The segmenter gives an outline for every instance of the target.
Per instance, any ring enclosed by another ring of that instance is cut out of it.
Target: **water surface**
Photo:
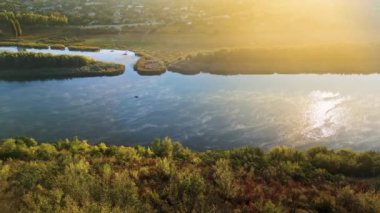
[[[346,148],[360,150],[380,150],[380,75],[251,75],[221,76],[206,74],[189,76],[168,72],[160,76],[140,76],[132,68],[138,58],[132,52],[105,50],[94,53],[73,52],[57,50],[40,50],[28,49],[28,51],[86,55],[99,60],[125,64],[127,69],[124,75],[113,77],[97,77],[62,80],[19,82],[0,81],[0,138],[13,137],[22,135],[33,137],[41,141],[54,141],[61,138],[71,138],[75,136],[88,139],[93,143],[104,141],[108,143],[128,145],[140,144],[145,145],[155,138],[169,136],[192,148],[199,150],[210,149],[219,149],[252,145],[266,148],[278,145],[302,147],[321,145],[337,148]],[[0,48],[0,50],[16,51],[16,48]]]

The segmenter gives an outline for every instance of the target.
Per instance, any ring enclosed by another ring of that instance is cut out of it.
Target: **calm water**
[[[280,145],[303,147],[307,146],[324,145],[336,148],[350,148],[360,150],[380,149],[380,75],[352,75],[348,76],[332,75],[267,75],[221,76],[205,74],[187,76],[169,72],[160,76],[140,76],[132,69],[137,58],[132,52],[106,50],[96,53],[88,53],[48,50],[27,50],[44,52],[86,55],[101,60],[122,63],[128,65],[124,75],[113,77],[78,78],[69,80],[58,80],[23,82],[10,82],[0,81],[0,138],[19,136],[30,136],[42,141],[53,141],[57,139],[77,136],[88,139],[93,143],[104,141],[109,143],[126,145],[139,144],[147,145],[153,138],[169,136],[194,149],[215,149],[254,145],[265,147]],[[0,50],[16,51],[16,48],[0,48]]]

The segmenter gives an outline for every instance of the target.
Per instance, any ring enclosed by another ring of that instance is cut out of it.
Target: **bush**
[[[320,147],[304,152],[282,147],[265,152],[257,148],[244,148],[220,151],[194,152],[177,143],[173,144],[170,139],[157,140],[149,147],[108,146],[103,143],[92,145],[85,140],[75,138],[71,140],[61,140],[51,144],[40,144],[33,139],[20,137],[12,139],[4,139],[0,145],[0,207],[5,212],[274,212],[376,212],[380,212],[380,196],[378,176],[378,163],[380,152],[370,152],[335,151]],[[362,172],[371,179],[361,177],[357,172]]]
[[[259,170],[263,169],[266,165],[266,161],[264,158],[264,151],[259,148],[249,147],[244,147],[246,148],[235,149],[237,150],[232,150],[230,156],[231,162],[237,167],[251,168],[251,169],[255,170]]]
[[[236,185],[234,181],[235,179],[231,167],[229,160],[221,159],[216,162],[214,175],[214,180],[220,194],[227,199],[231,199],[235,197],[238,191],[238,187]]]
[[[205,207],[206,203],[205,196],[205,190],[206,186],[203,177],[196,171],[185,171],[185,172],[178,174],[171,180],[170,185],[168,189],[170,203],[174,203],[172,211],[185,212],[205,212]]]
[[[173,144],[171,139],[170,138],[166,138],[162,140],[158,139],[156,139],[150,147],[150,148],[154,153],[157,157],[165,157],[171,159],[173,156]]]
[[[31,139],[24,140],[24,138],[18,138],[16,139],[5,139],[2,143],[0,149],[0,159],[7,160],[5,159],[13,158],[27,160],[33,159],[35,150],[33,147],[36,143],[35,140]]]

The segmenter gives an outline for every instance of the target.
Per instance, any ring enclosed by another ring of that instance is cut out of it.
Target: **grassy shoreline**
[[[68,46],[68,49],[71,51],[83,51],[92,52],[96,52],[100,51],[100,48],[99,47],[87,46]]]
[[[50,48],[56,50],[65,50],[66,48],[66,46],[63,44],[56,43],[52,44],[44,43],[35,43],[29,42],[31,43],[19,42],[1,42],[0,40],[0,47],[19,47],[24,48],[43,49],[48,49]],[[100,48],[98,47],[93,46],[73,45],[69,45],[71,46],[67,46],[67,48],[71,51],[75,51],[92,52],[96,52],[100,51]]]
[[[172,64],[167,68],[171,71],[189,75],[193,75],[201,73],[207,73],[221,75],[256,74],[352,74],[369,74],[380,73],[380,62],[376,59],[380,56],[378,52],[380,47],[363,47],[327,46],[320,46],[318,47],[288,48],[276,48],[272,49],[266,48],[249,48],[222,50],[191,55]]]
[[[0,71],[0,80],[9,81],[24,81],[41,80],[64,79],[86,77],[93,77],[112,76],[116,76],[120,75],[124,73],[125,69],[124,65],[115,64],[109,63],[98,62],[94,62],[90,64],[82,67],[76,68],[48,68],[26,69],[8,69]]]
[[[254,74],[272,74],[276,73],[285,74],[371,74],[380,72],[380,65],[378,61],[380,49],[377,44],[343,43],[334,43],[328,44],[320,43],[304,45],[295,43],[291,46],[282,44],[257,45],[250,43],[242,44],[241,40],[234,39],[238,36],[226,34],[220,37],[216,38],[211,35],[187,34],[179,36],[175,33],[154,33],[142,34],[142,32],[127,32],[119,34],[102,34],[96,35],[78,34],[69,30],[65,32],[56,28],[57,32],[42,32],[36,36],[25,37],[18,42],[48,44],[61,43],[67,46],[86,46],[113,49],[128,49],[137,53],[142,52],[149,54],[151,58],[141,56],[134,68],[143,75],[154,75],[163,73],[163,67],[170,71],[191,75],[197,74],[202,72],[221,75]],[[252,53],[252,57],[241,56],[241,53],[248,49]],[[221,48],[226,48],[230,55],[225,56]],[[337,63],[329,62],[327,58],[336,59]],[[267,53],[279,51],[280,54]],[[265,57],[272,55],[273,58]],[[346,52],[350,54],[345,56]]]
[[[75,138],[71,140],[61,140],[54,143],[39,143],[33,139],[21,137],[12,139],[4,139],[0,144],[0,207],[7,212],[100,212],[268,212],[380,212],[380,152],[356,152],[345,150],[332,150],[322,147],[316,147],[302,152],[291,148],[279,147],[266,151],[253,147],[247,147],[227,150],[195,152],[168,138],[161,140],[157,139],[149,147],[135,146],[131,147],[109,145],[102,143],[91,145],[86,141]]]
[[[134,69],[139,73],[137,74],[149,76],[154,75],[160,75],[164,73],[165,73],[167,68],[163,62],[158,59],[148,55],[141,53],[137,52],[136,55],[140,57],[139,59],[134,66]]]
[[[113,76],[122,74],[125,70],[125,66],[119,64],[99,62],[87,57],[80,56],[58,55],[39,53],[17,52],[18,53],[4,52],[0,52],[0,62],[2,65],[0,68],[0,80],[15,81],[33,80],[54,79],[60,79],[78,77],[107,76]]]

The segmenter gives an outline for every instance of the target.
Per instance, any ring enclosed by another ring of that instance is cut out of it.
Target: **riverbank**
[[[66,78],[81,77],[104,76],[113,76],[122,74],[125,70],[125,66],[119,64],[99,62],[87,57],[80,56],[56,55],[40,53],[20,52],[15,53],[7,52],[0,52],[0,62],[2,65],[0,68],[0,80],[7,80],[11,81],[28,80],[59,79]]]
[[[216,35],[211,33],[191,32],[181,32],[176,29],[164,29],[157,31],[140,27],[128,29],[122,32],[112,32],[108,30],[96,31],[89,31],[78,28],[62,27],[48,28],[50,29],[30,27],[32,29],[25,29],[26,36],[16,39],[11,37],[3,36],[0,40],[4,42],[14,42],[46,44],[50,46],[56,44],[62,44],[66,46],[91,46],[98,47],[102,49],[129,50],[135,52],[142,52],[148,54],[167,66],[182,57],[204,51],[215,50],[224,47],[238,47],[242,46],[241,40],[236,39],[236,37],[250,39],[253,35],[240,35],[220,34]],[[246,42],[243,46],[247,46]]]
[[[128,49],[137,53],[141,52],[151,57],[147,58],[141,57],[135,67],[142,75],[161,74],[165,68],[170,71],[192,75],[202,72],[223,75],[250,74],[272,74],[276,73],[287,74],[300,74],[309,73],[324,74],[328,73],[337,74],[364,74],[379,73],[379,65],[377,54],[380,50],[379,45],[356,43],[305,44],[301,42],[290,45],[281,43],[275,44],[269,43],[259,44],[243,42],[248,39],[247,35],[224,34],[217,37],[208,34],[202,35],[195,33],[183,34],[173,32],[169,33],[150,32],[146,34],[139,31],[124,32],[117,34],[86,34],[68,30],[67,32],[58,30],[54,33],[42,31],[38,35],[21,38],[18,42],[27,43],[36,43],[42,46],[49,44],[64,44],[68,46],[94,47],[112,49]],[[219,50],[224,47],[227,50]],[[236,39],[238,35],[241,40]]]
[[[123,74],[125,69],[124,65],[114,64],[110,63],[96,62],[77,68],[51,68],[17,69],[4,69],[0,70],[0,80],[13,81],[21,81],[40,80],[59,79],[63,79],[79,77],[90,77],[111,76],[115,76]]]
[[[169,65],[168,69],[171,71],[191,75],[202,73],[206,73],[222,75],[251,74],[352,74],[367,74],[380,73],[380,62],[376,59],[380,56],[379,52],[380,48],[376,46],[338,46],[331,45],[327,46],[315,46],[299,48],[248,48],[223,50],[201,53],[194,55],[190,55]]]
[[[91,145],[83,139],[62,140],[49,144],[40,144],[32,138],[4,139],[0,145],[0,208],[6,212],[37,212],[41,211],[66,212],[80,211],[107,212],[117,211],[128,212],[171,212],[180,210],[184,212],[232,212],[236,211],[263,212],[380,212],[380,191],[379,184],[380,152],[333,151],[323,147],[312,148],[304,152],[284,147],[274,148],[267,152],[255,147],[248,147],[237,149],[214,151],[195,152],[168,138],[155,140],[149,147],[136,146],[132,147],[120,146],[109,146],[103,143]]]
[[[140,57],[134,66],[134,69],[141,75],[149,76],[152,75],[160,75],[166,72],[167,68],[163,61],[157,58],[151,56],[144,53],[139,53],[139,52],[135,54]],[[99,47],[79,45],[74,46],[72,45],[67,47],[62,44],[53,44],[33,43],[11,42],[0,42],[0,47],[10,47],[25,48],[42,49],[63,50],[67,49],[71,51],[94,52],[99,52],[100,48]],[[86,72],[85,76],[91,75],[93,73],[88,73]],[[85,74],[81,69],[76,71]],[[67,71],[63,71],[63,73]],[[107,69],[109,68],[104,68]]]
[[[56,43],[52,44],[42,43],[34,43],[14,42],[5,41],[7,42],[2,41],[4,42],[0,42],[0,47],[13,47],[24,48],[43,49],[49,49],[49,48],[57,50],[64,50],[66,49],[66,46],[62,44]],[[73,45],[69,45],[71,46],[67,46],[67,48],[71,51],[75,51],[92,52],[96,52],[100,51],[100,48],[98,47],[93,46]]]

